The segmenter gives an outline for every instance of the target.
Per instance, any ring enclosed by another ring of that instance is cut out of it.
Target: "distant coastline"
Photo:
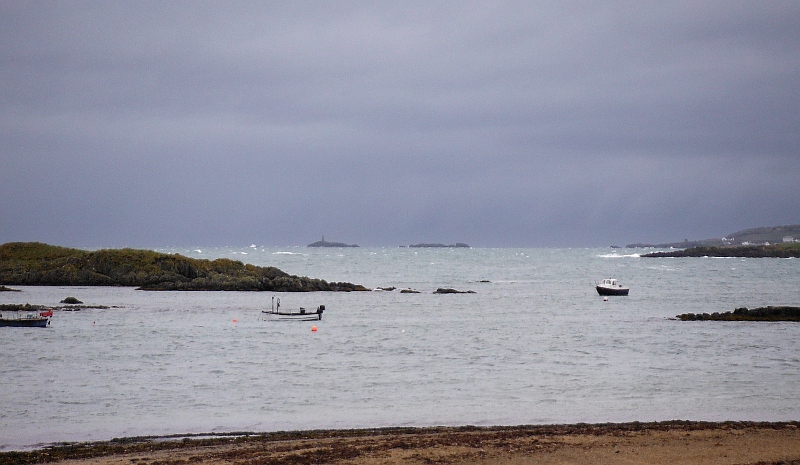
[[[800,243],[787,243],[785,244],[763,245],[729,246],[701,246],[684,249],[665,252],[655,252],[641,255],[643,257],[653,258],[672,257],[728,257],[751,258],[800,258]]]
[[[656,244],[650,243],[635,243],[626,245],[627,248],[688,248],[706,246],[732,246],[765,245],[784,243],[800,242],[800,225],[786,225],[784,226],[776,226],[747,229],[728,234],[720,238],[716,238],[697,240],[692,240],[686,239],[681,242],[660,243]]]

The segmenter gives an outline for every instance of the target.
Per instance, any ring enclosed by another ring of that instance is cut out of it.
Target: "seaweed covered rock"
[[[760,245],[724,246],[701,246],[666,252],[655,252],[642,255],[642,257],[653,258],[674,257],[678,258],[687,257],[727,257],[750,258],[800,258],[800,244],[794,243],[786,244]]]
[[[433,293],[436,294],[475,294],[476,292],[471,290],[465,291],[461,291],[451,288],[439,288]]]
[[[727,312],[721,313],[715,312],[711,314],[705,313],[699,314],[689,313],[677,315],[677,319],[684,321],[796,321],[800,322],[800,307],[782,306],[768,306],[759,308],[749,309],[745,307],[735,309],[733,312]]]

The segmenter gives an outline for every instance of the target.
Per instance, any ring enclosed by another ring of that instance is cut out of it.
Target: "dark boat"
[[[603,279],[599,284],[596,284],[596,289],[599,295],[608,296],[627,296],[629,292],[629,288],[621,286],[616,279],[612,278]]]
[[[280,298],[277,299],[277,306],[275,297],[272,298],[273,304],[271,310],[262,310],[261,315],[263,320],[272,321],[313,321],[322,319],[322,315],[325,309],[325,305],[320,305],[315,311],[311,312],[307,311],[305,308],[301,307],[296,311],[280,311]]]

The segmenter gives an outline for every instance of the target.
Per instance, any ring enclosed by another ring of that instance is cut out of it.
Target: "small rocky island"
[[[329,282],[319,279],[290,275],[275,267],[261,267],[224,258],[214,260],[196,259],[176,254],[166,254],[148,250],[124,249],[109,249],[90,251],[68,248],[33,242],[15,242],[0,245],[0,285],[93,286],[129,286],[144,290],[233,291],[307,292],[318,291],[368,291],[364,286],[342,282]]]
[[[355,244],[348,244],[340,242],[332,242],[326,241],[323,235],[321,240],[307,245],[307,247],[360,247]]]
[[[780,306],[770,306],[751,309],[744,307],[735,309],[733,312],[727,312],[721,313],[715,312],[710,314],[706,313],[700,314],[688,313],[679,315],[675,318],[685,321],[791,321],[800,322],[800,307]]]

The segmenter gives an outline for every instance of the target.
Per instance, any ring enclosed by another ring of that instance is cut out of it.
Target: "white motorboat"
[[[599,295],[610,296],[627,296],[629,292],[629,287],[624,287],[618,283],[617,279],[613,278],[607,278],[596,284],[596,289]]]

